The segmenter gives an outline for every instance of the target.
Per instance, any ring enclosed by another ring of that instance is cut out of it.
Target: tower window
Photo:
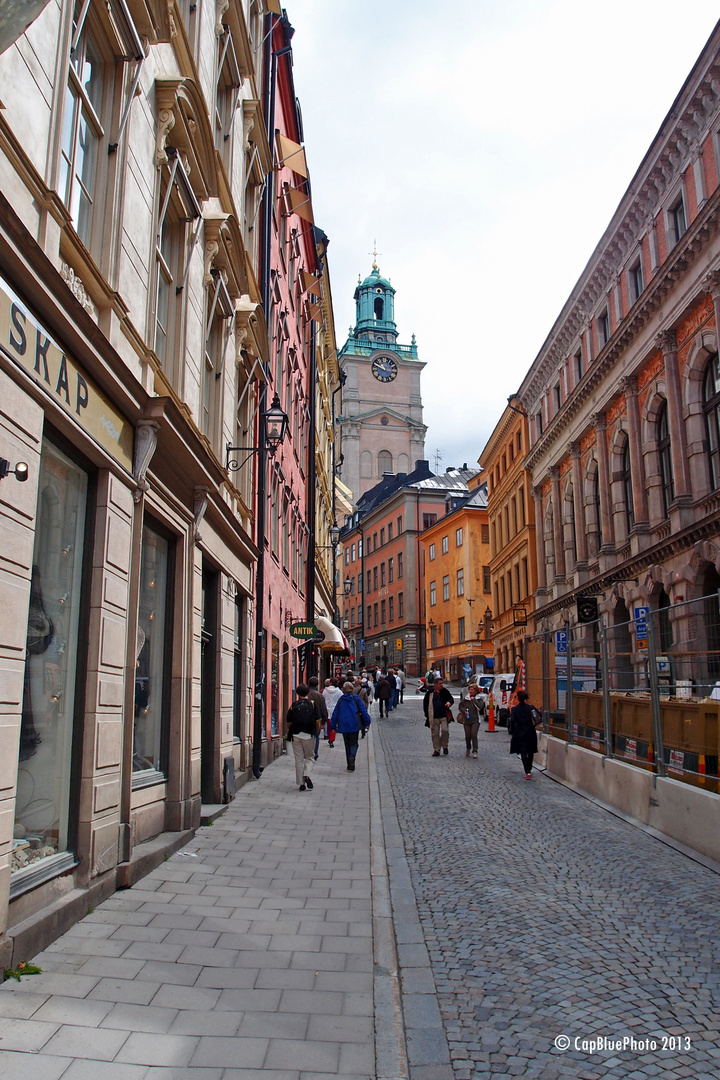
[[[374,301],[374,314],[376,319],[380,321],[383,319],[384,302],[381,297],[376,297]]]

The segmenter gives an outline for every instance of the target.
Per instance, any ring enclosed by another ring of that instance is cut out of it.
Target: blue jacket
[[[368,727],[371,722],[370,716],[363,702],[356,694],[344,693],[335,706],[331,720],[332,729],[341,733],[357,732],[360,728],[361,724],[358,713],[362,716],[364,725]]]

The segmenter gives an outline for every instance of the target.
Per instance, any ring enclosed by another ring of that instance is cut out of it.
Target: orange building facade
[[[523,655],[523,641],[526,634],[530,615],[534,609],[537,574],[534,510],[529,475],[523,466],[528,445],[528,421],[525,415],[508,406],[489,439],[479,459],[488,488],[488,515],[490,539],[490,571],[492,591],[493,637],[493,650],[496,671],[501,672],[514,671],[517,659]]]
[[[469,668],[472,673],[491,670],[492,645],[486,634],[489,624],[487,613],[491,599],[490,552],[486,486],[478,474],[468,484],[470,493],[459,499],[450,497],[446,502],[446,514],[422,533],[422,561],[424,585],[424,604],[428,667],[438,670],[449,681],[460,682]]]

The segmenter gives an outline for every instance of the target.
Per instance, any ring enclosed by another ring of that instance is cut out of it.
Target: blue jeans
[[[399,691],[396,687],[393,692],[391,707],[394,708],[399,704]]]
[[[353,764],[358,751],[359,730],[354,732],[346,732],[342,733],[345,746],[347,764]]]

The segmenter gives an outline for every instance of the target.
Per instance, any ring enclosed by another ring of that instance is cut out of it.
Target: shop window
[[[81,633],[82,579],[88,484],[87,474],[46,439],[42,448],[28,620],[11,869],[13,880],[11,894],[28,886],[42,862],[59,871],[74,861],[68,850],[74,841],[71,796],[76,781],[73,765],[74,719],[82,693],[84,658],[80,653],[85,635]]]
[[[271,728],[270,732],[271,736],[277,736],[279,733],[279,695],[280,689],[279,684],[280,674],[279,647],[280,645],[278,637],[271,635],[271,659],[270,682],[270,716]]]
[[[171,607],[173,547],[171,539],[147,518],[143,527],[136,655],[133,747],[133,786],[155,781],[166,772],[167,734],[169,716],[171,661],[170,652],[172,613]]]
[[[234,609],[233,660],[233,735],[235,740],[242,740],[244,669],[243,633],[244,629],[244,600],[242,596],[236,595]]]

